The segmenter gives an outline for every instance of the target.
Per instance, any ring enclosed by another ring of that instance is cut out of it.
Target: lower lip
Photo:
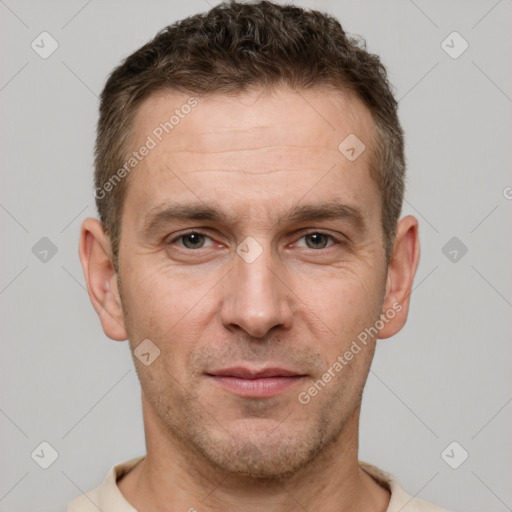
[[[219,376],[210,376],[214,381],[222,387],[240,396],[246,397],[263,398],[271,397],[283,392],[292,386],[302,381],[304,376],[294,376],[272,377],[249,379],[235,377]]]

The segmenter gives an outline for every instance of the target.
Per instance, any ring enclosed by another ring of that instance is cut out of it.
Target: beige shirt
[[[141,456],[115,465],[110,469],[100,486],[74,499],[68,506],[68,512],[104,512],[137,512],[122,495],[116,483],[119,478],[128,472],[140,461],[146,456]],[[370,464],[360,461],[359,466],[391,492],[391,498],[386,512],[449,512],[444,509],[409,495],[401,488],[395,478],[391,475]]]

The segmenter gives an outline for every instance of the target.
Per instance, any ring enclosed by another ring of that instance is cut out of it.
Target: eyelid
[[[313,234],[319,234],[327,237],[334,243],[322,249],[325,250],[337,244],[342,244],[346,242],[343,236],[338,237],[330,233],[320,229],[311,229],[311,228],[299,232],[297,234],[301,235],[297,239],[297,241],[303,239],[305,236]],[[305,247],[309,249],[316,251],[323,250],[321,249],[313,249]]]
[[[321,234],[331,239],[334,243],[323,249],[315,249],[307,248],[315,251],[324,250],[337,244],[343,244],[347,242],[346,236],[340,234],[340,236],[338,237],[330,233],[320,229],[306,228],[295,233],[296,241],[300,240],[306,236],[312,234]],[[173,236],[173,238],[165,242],[167,246],[174,244],[183,237],[190,234],[197,234],[209,238],[213,242],[215,242],[213,238],[199,228],[200,229],[190,229]],[[203,246],[197,249],[191,249],[181,246],[179,246],[187,250],[194,251],[204,248]]]
[[[196,234],[201,235],[213,241],[214,241],[213,238],[206,233],[197,229],[190,229],[190,230],[182,232],[176,235],[175,235],[170,239],[165,241],[165,244],[168,245],[174,244],[176,242],[187,235],[192,234]],[[182,248],[189,249],[185,247],[184,247]]]

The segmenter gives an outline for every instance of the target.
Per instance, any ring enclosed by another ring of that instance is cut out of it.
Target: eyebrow
[[[147,215],[143,223],[142,232],[150,236],[164,226],[171,222],[176,221],[202,220],[226,224],[235,224],[240,221],[240,217],[223,211],[221,207],[210,206],[199,202],[188,204],[171,204],[164,207],[154,207]],[[367,227],[364,216],[359,209],[342,203],[338,199],[319,204],[295,205],[281,215],[277,223],[281,224],[288,223],[299,223],[309,221],[334,220],[344,220],[353,225],[358,231],[365,232]]]

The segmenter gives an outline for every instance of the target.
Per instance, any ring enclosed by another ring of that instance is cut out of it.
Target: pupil
[[[200,245],[201,239],[201,235],[197,233],[191,233],[187,235],[186,234],[185,240],[191,243],[188,245],[197,246],[195,245]]]
[[[322,247],[326,245],[321,243],[323,242],[321,241],[325,242],[325,237],[323,234],[319,233],[315,233],[310,235],[312,241],[314,246],[317,247],[320,245],[321,245]]]

